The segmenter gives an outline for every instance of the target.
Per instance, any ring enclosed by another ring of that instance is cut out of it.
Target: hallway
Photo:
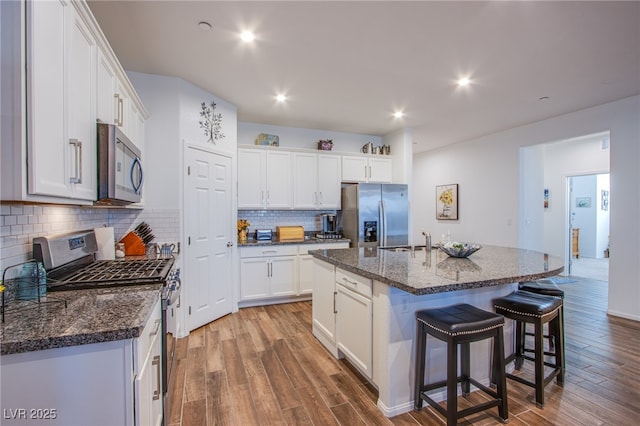
[[[570,276],[575,277],[588,278],[594,280],[608,282],[609,276],[609,258],[591,258],[581,257],[577,259],[571,259],[571,271]]]

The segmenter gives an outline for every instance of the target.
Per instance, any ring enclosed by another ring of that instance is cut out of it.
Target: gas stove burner
[[[316,235],[316,239],[341,239],[343,238],[343,234],[339,233],[319,233],[317,234]]]
[[[64,276],[60,277],[51,276],[47,286],[50,291],[60,291],[64,290],[123,286],[150,283],[164,283],[173,263],[173,258],[169,259],[146,259],[114,261],[110,260],[96,261]]]

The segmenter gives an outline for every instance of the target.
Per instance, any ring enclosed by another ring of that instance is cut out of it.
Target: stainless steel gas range
[[[86,230],[59,235],[33,238],[33,257],[43,264],[47,273],[47,291],[81,290],[108,287],[118,287],[157,283],[162,285],[160,294],[162,309],[161,323],[162,331],[162,390],[165,420],[169,417],[167,411],[170,406],[168,389],[171,384],[170,377],[174,362],[175,342],[167,324],[167,312],[179,296],[180,286],[180,270],[174,267],[175,257],[158,258],[154,256],[149,258],[141,257],[112,260],[94,260],[97,249],[96,237],[93,230]]]

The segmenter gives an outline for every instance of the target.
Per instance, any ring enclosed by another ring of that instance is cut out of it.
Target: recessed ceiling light
[[[470,78],[466,77],[462,77],[457,81],[457,85],[460,87],[464,87],[468,86],[471,82]]]
[[[394,118],[398,119],[404,117],[404,113],[401,111],[397,111],[393,113]]]
[[[212,30],[212,26],[209,22],[203,21],[202,21],[198,23],[199,28],[203,31],[208,31]]]
[[[255,35],[250,31],[243,31],[240,35],[241,40],[248,43],[254,41],[255,37]]]
[[[281,102],[283,102],[287,100],[287,96],[283,94],[278,94],[276,97],[276,101]]]

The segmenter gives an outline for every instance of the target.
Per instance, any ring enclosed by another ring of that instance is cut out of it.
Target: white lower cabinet
[[[372,281],[345,271],[336,269],[336,345],[339,351],[354,364],[356,368],[368,378],[372,379],[372,353],[373,349],[372,342],[372,322],[373,318],[372,299]]]
[[[37,424],[56,425],[153,426],[162,424],[161,360],[161,335],[160,323],[161,307],[159,298],[139,338],[113,341],[6,355],[0,356],[0,367],[2,372],[0,408],[4,414],[2,425],[30,425]]]
[[[373,320],[372,281],[336,267],[325,262],[314,260],[314,281],[312,315],[313,334],[336,357],[346,357],[366,378],[373,379]]]
[[[298,257],[299,271],[299,294],[310,294],[313,292],[314,276],[313,256],[309,255],[308,252],[313,250],[328,249],[334,249],[349,248],[349,242],[342,242],[340,243],[331,243],[309,244],[299,245]]]
[[[240,295],[241,301],[298,295],[297,245],[283,246],[244,247],[240,247]]]
[[[158,302],[153,315],[148,321],[143,330],[142,336],[134,341],[134,365],[135,377],[134,381],[135,425],[144,425],[161,426],[163,417],[162,376],[161,327],[160,306]]]
[[[314,259],[313,262],[313,287],[312,310],[312,328],[314,336],[320,340],[327,349],[337,356],[335,348],[336,340],[336,310],[335,269],[333,265]]]

